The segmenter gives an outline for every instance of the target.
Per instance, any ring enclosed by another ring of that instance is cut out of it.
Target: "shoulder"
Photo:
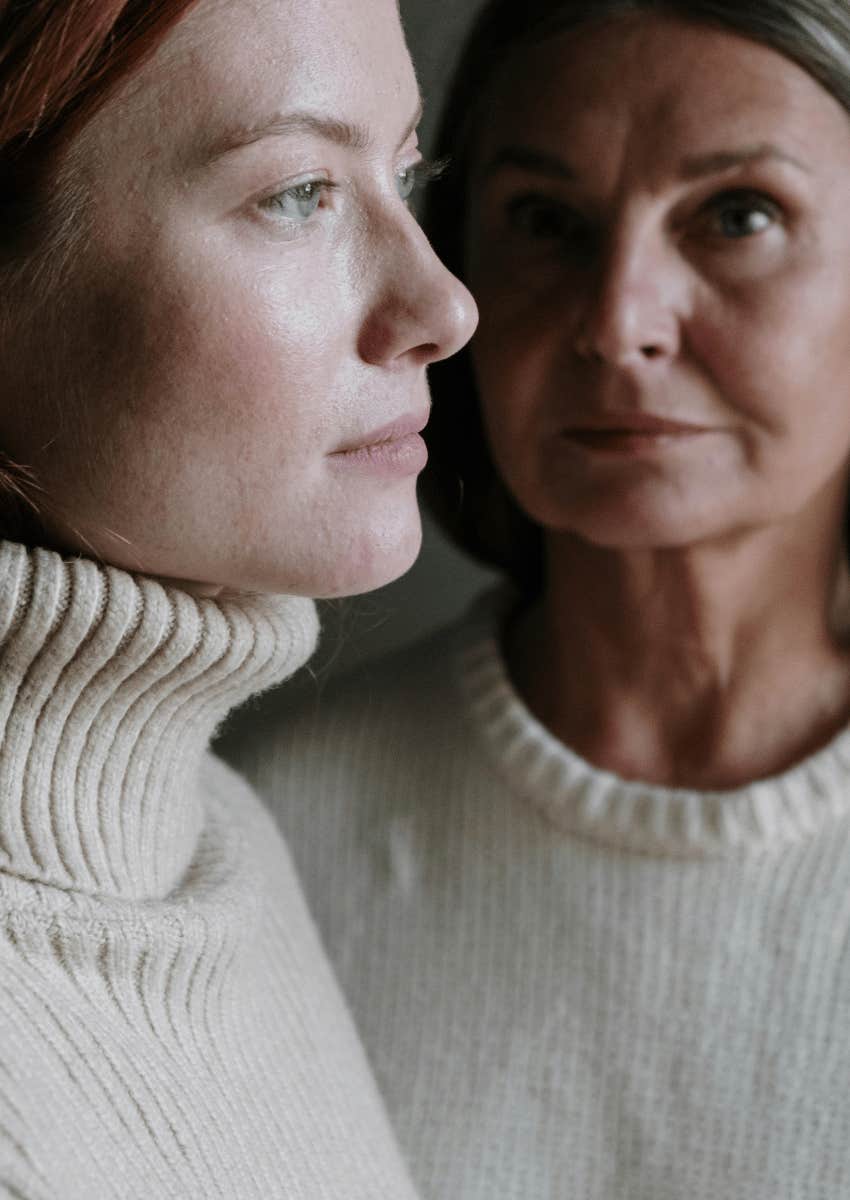
[[[369,661],[317,690],[315,697],[298,708],[292,727],[292,735],[312,729],[332,731],[337,734],[350,730],[356,737],[378,724],[390,722],[396,734],[415,730],[424,717],[432,716],[455,699],[456,663],[459,645],[463,638],[465,621],[459,621],[381,658]]]
[[[442,881],[462,829],[484,808],[490,812],[504,793],[479,730],[469,686],[470,676],[494,668],[504,605],[496,595],[482,597],[463,618],[420,641],[316,689],[314,696],[293,706],[281,698],[229,732],[226,749],[229,759],[258,791],[284,835],[314,915],[329,945],[355,955],[355,932],[384,896],[409,905],[431,885],[442,896]]]
[[[442,776],[469,759],[470,735],[461,678],[462,665],[470,647],[498,623],[491,596],[484,596],[459,620],[427,637],[326,684],[317,683],[315,693],[293,706],[280,701],[249,713],[229,732],[222,752],[248,778],[279,819],[289,837],[295,837],[300,823],[328,823],[375,820],[380,813],[423,803],[427,796],[440,792]]]
[[[254,781],[269,768],[289,774],[300,764],[339,762],[348,766],[371,755],[391,740],[397,750],[408,744],[410,750],[446,733],[456,722],[464,702],[458,686],[460,665],[466,650],[480,628],[488,623],[489,607],[486,595],[458,620],[420,640],[328,681],[317,680],[314,687],[291,702],[283,692],[271,695],[244,712],[228,730],[221,750],[225,757]]]

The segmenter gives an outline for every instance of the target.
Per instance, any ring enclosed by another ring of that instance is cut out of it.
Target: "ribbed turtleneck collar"
[[[122,899],[164,898],[176,887],[191,865],[204,819],[203,797],[196,785],[200,760],[214,730],[229,710],[252,693],[284,680],[308,659],[316,643],[317,623],[313,602],[295,597],[248,597],[223,601],[204,598],[111,567],[0,541],[0,871],[53,886]]]
[[[755,855],[776,851],[828,830],[831,824],[850,816],[850,730],[844,728],[827,746],[783,773],[728,791],[697,791],[626,780],[587,762],[554,737],[532,714],[511,684],[501,646],[502,626],[516,599],[512,592],[499,590],[482,597],[458,635],[456,667],[470,715],[495,768],[519,796],[531,802],[561,831],[628,852],[691,859]]]

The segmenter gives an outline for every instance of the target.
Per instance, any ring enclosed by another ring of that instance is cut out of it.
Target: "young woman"
[[[424,1194],[596,1200],[776,1200],[850,1195],[845,1091],[850,1072],[847,1008],[850,991],[850,613],[846,538],[850,413],[850,7],[842,0],[729,1],[498,0],[487,7],[463,55],[438,149],[456,156],[448,181],[435,191],[429,220],[436,244],[470,284],[482,314],[472,353],[434,371],[431,499],[458,540],[511,575],[515,589],[488,601],[457,628],[363,676],[239,756],[277,805]]]
[[[236,701],[291,674],[309,657],[317,631],[311,597],[372,588],[409,566],[419,542],[414,480],[425,456],[419,433],[428,416],[425,365],[463,345],[476,318],[472,298],[437,261],[405,202],[423,169],[415,142],[420,99],[392,0],[256,0],[139,2],[0,2],[0,448],[0,1002],[0,1194],[17,1200],[398,1198],[412,1195],[361,1052],[313,932],[281,840],[250,792],[205,750],[212,730]]]

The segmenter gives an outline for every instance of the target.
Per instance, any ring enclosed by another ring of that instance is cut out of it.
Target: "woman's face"
[[[29,390],[25,412],[4,416],[4,450],[34,465],[47,493],[61,505],[60,541],[120,564],[160,575],[241,588],[332,595],[376,587],[410,566],[420,541],[414,482],[424,458],[417,432],[428,416],[426,364],[456,351],[470,337],[477,314],[469,293],[439,264],[405,202],[417,173],[418,90],[392,0],[199,0],[137,76],[96,115],[70,148],[69,175],[83,186],[92,232],[45,324],[40,351],[50,377],[62,379],[61,414]]]
[[[681,547],[803,518],[834,532],[843,510],[850,435],[850,124],[846,112],[801,68],[762,45],[726,33],[664,19],[637,16],[559,36],[516,57],[498,77],[477,142],[470,180],[467,273],[482,314],[472,351],[495,462],[524,509],[543,526],[613,548]]]

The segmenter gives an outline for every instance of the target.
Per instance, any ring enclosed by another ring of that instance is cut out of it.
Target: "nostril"
[[[640,348],[644,357],[650,359],[655,359],[662,356],[663,351],[658,345],[647,345]]]

